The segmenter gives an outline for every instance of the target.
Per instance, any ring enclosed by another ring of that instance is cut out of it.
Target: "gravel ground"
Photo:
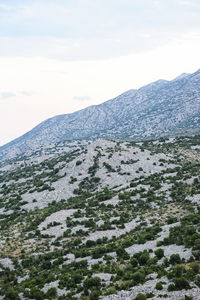
[[[155,279],[147,281],[145,284],[136,286],[131,289],[132,290],[126,291],[121,291],[117,294],[113,295],[105,296],[100,297],[100,299],[105,300],[132,300],[140,293],[146,294],[152,292],[155,296],[151,299],[153,300],[160,299],[175,300],[184,299],[185,295],[190,296],[192,296],[194,300],[198,300],[200,299],[199,294],[199,288],[194,287],[190,290],[187,291],[185,290],[170,292],[167,291],[167,287],[170,282],[169,281],[166,277],[162,277],[161,279]],[[168,283],[163,285],[163,290],[159,291],[155,289],[156,283],[162,281]],[[165,295],[166,293],[169,297],[161,297],[158,295]]]
[[[137,218],[128,223],[124,223],[125,227],[124,229],[117,229],[101,231],[97,231],[92,233],[90,233],[88,237],[84,239],[84,242],[88,241],[86,240],[91,240],[96,241],[98,239],[102,239],[100,238],[106,237],[110,239],[114,236],[117,237],[121,236],[121,235],[131,231],[133,229],[138,225],[139,217],[137,217]]]
[[[180,255],[180,257],[185,259],[187,260],[192,256],[191,249],[187,249],[183,246],[173,245],[163,246],[157,247],[157,245],[156,245],[158,241],[162,241],[164,238],[169,236],[170,227],[171,228],[179,225],[179,222],[176,223],[162,226],[162,232],[158,234],[161,235],[156,239],[152,241],[149,241],[143,244],[135,244],[125,249],[131,255],[132,255],[140,251],[149,250],[151,250],[150,249],[154,251],[159,248],[162,248],[164,251],[164,255],[168,258],[170,258],[171,255],[175,253]]]
[[[1,263],[4,268],[9,268],[10,270],[14,270],[15,268],[13,263],[11,259],[9,258],[2,258],[4,259],[0,259],[0,265]]]
[[[62,236],[64,232],[67,228],[66,225],[66,218],[72,216],[76,209],[70,209],[68,210],[62,210],[54,213],[46,218],[38,227],[42,234],[48,234],[57,237]],[[43,230],[43,228],[46,228],[48,224],[49,224],[55,221],[61,223],[61,225],[51,227],[47,229]]]
[[[58,280],[50,283],[45,284],[45,285],[42,289],[42,291],[46,293],[48,290],[49,289],[53,287],[55,287],[57,290],[57,294],[58,296],[62,296],[62,295],[66,294],[67,290],[66,289],[62,289],[58,288],[59,281]]]

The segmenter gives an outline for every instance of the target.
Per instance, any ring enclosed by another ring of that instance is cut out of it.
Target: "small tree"
[[[154,252],[158,259],[161,259],[164,255],[164,250],[160,248],[154,251]]]
[[[172,265],[181,263],[181,259],[179,254],[172,254],[170,257],[170,261],[169,259],[170,264],[172,264]]]

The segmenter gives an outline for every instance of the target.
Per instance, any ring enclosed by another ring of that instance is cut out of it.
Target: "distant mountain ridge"
[[[5,145],[0,148],[0,160],[8,159],[20,154],[26,153],[28,151],[33,151],[41,147],[47,147],[51,144],[68,140],[107,138],[145,139],[154,138],[165,136],[171,136],[200,133],[200,69],[198,71],[192,74],[183,74],[171,81],[163,80],[159,80],[145,86],[137,90],[130,90],[113,99],[105,102],[99,105],[91,106],[71,114],[58,115],[43,122],[22,136]]]

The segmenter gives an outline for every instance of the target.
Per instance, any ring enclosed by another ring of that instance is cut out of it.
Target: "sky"
[[[91,105],[96,105],[115,97],[129,89],[135,89],[159,79],[171,80],[182,73],[192,73],[200,68],[200,0],[194,0],[34,0],[0,0],[0,146],[23,134],[47,118],[60,114],[70,113]]]

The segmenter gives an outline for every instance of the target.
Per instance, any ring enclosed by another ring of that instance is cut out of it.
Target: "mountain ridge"
[[[169,81],[161,79],[144,86],[137,90],[133,89],[129,90],[114,98],[97,105],[90,106],[70,114],[62,114],[48,119],[39,124],[31,130],[18,138],[0,147],[0,160],[4,160],[36,149],[42,147],[46,147],[50,144],[60,142],[66,140],[74,140],[104,138],[112,138],[140,140],[165,136],[172,136],[188,134],[200,132],[200,69],[192,74],[183,74],[173,80]]]

